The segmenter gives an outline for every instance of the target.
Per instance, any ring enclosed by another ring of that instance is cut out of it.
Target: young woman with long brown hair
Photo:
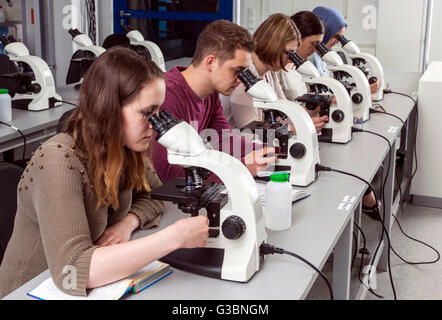
[[[81,87],[79,105],[67,122],[66,131],[55,136],[40,146],[31,159],[18,186],[18,206],[13,233],[0,268],[0,297],[4,296],[48,268],[55,283],[65,293],[76,295],[87,295],[86,289],[104,285],[126,277],[151,262],[177,249],[205,246],[208,230],[207,217],[201,216],[183,219],[153,234],[133,241],[129,241],[133,231],[139,228],[146,229],[158,225],[163,207],[161,202],[150,199],[148,192],[162,185],[147,156],[147,151],[153,136],[153,130],[148,120],[152,114],[156,113],[164,100],[165,92],[164,74],[153,62],[147,61],[128,49],[114,48],[101,55],[90,68]],[[67,271],[76,273],[68,275],[72,281],[66,286]]]
[[[294,23],[288,16],[281,14],[273,14],[262,23],[254,33],[253,38],[256,42],[256,47],[251,59],[249,66],[249,70],[256,76],[265,80],[275,91],[279,99],[287,99],[284,93],[279,79],[278,72],[287,71],[286,67],[291,65],[287,55],[291,51],[295,51],[300,44],[301,38],[299,31]],[[245,92],[245,86],[242,84],[235,89],[230,99],[231,107],[231,126],[237,128],[242,128],[254,121],[262,121],[262,111],[253,106],[253,98]],[[311,117],[317,131],[320,131],[324,125],[327,119],[324,117]]]

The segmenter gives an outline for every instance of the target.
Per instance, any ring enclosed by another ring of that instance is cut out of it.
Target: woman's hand
[[[374,94],[378,92],[380,88],[379,80],[378,79],[375,83],[371,84],[370,83],[370,88],[371,94]]]
[[[199,215],[201,216],[192,217],[179,220],[172,225],[173,228],[175,228],[174,235],[178,238],[179,248],[186,248],[205,247],[207,244],[208,233],[209,229],[208,224],[208,218],[205,216]]]
[[[106,246],[112,245],[129,241],[133,232],[139,227],[140,221],[138,217],[134,214],[129,212],[125,217],[105,230],[104,232],[98,240],[96,244],[101,247]]]
[[[318,117],[312,117],[312,120],[315,126],[317,133],[320,133],[329,119],[328,116],[324,116],[320,117],[316,116]]]
[[[259,171],[266,169],[268,166],[276,161],[275,150],[276,149],[272,148],[264,147],[264,148],[257,150],[251,152],[244,156],[244,161],[245,165],[254,178],[257,176]]]

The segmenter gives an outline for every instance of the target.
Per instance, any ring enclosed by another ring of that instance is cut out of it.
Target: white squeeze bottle
[[[12,120],[12,112],[11,97],[9,94],[9,90],[7,89],[0,89],[0,121],[7,122],[11,122]]]
[[[265,225],[268,229],[275,230],[284,230],[291,227],[292,203],[292,188],[289,182],[289,173],[275,173],[270,176],[270,180],[266,185]]]

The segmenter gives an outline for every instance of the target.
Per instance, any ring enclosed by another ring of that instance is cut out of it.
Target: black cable
[[[334,300],[333,290],[331,285],[330,282],[322,271],[317,268],[311,263],[302,257],[292,252],[285,250],[281,248],[273,247],[275,246],[265,243],[263,243],[260,247],[260,253],[264,255],[273,254],[277,253],[278,254],[286,254],[294,257],[300,260],[309,266],[313,269],[323,278],[327,285],[330,293],[330,300]]]
[[[357,240],[357,236],[355,231],[353,231],[353,239],[355,244],[354,247],[355,247],[353,253],[351,265],[351,269],[353,268],[356,256],[358,251],[359,245],[358,241]]]
[[[371,114],[376,113],[380,114],[384,114],[394,117],[400,121],[403,125],[405,128],[405,122],[399,117],[395,115],[384,111],[381,111],[371,108],[369,110],[370,115]]]
[[[420,240],[414,238],[408,235],[404,232],[400,223],[397,217],[393,213],[393,216],[397,222],[400,229],[403,234],[408,238],[412,240],[422,244],[428,247],[434,251],[436,252],[437,256],[438,256],[436,260],[432,261],[414,262],[410,262],[401,257],[392,247],[392,249],[398,258],[407,264],[413,265],[417,265],[432,264],[437,263],[440,259],[440,253],[435,248],[428,244]]]
[[[357,228],[361,234],[363,239],[363,249],[364,249],[361,255],[361,261],[360,266],[358,272],[358,278],[361,284],[369,291],[376,296],[383,299],[384,297],[375,293],[373,289],[370,287],[369,278],[368,281],[368,286],[365,284],[361,278],[362,265],[364,257],[364,253],[366,248],[366,238],[364,233],[361,227],[355,222],[354,223],[354,224]]]
[[[438,257],[436,260],[427,262],[426,261],[422,262],[411,262],[407,261],[404,259],[393,249],[393,251],[399,259],[400,259],[404,262],[411,265],[430,264],[437,263],[440,259],[440,254],[437,249],[436,249],[430,245],[420,240],[414,238],[405,233],[400,223],[399,219],[396,215],[392,214],[398,224],[399,228],[404,236],[412,240],[422,244],[428,247],[434,251],[435,251]],[[396,175],[396,181],[398,181],[399,192],[400,194],[400,203],[402,200],[403,196],[401,188],[398,177],[398,173],[396,169],[395,173]]]
[[[382,236],[385,233],[387,237],[388,243],[388,265],[389,269],[390,281],[392,288],[395,301],[396,300],[397,300],[395,288],[391,272],[390,253],[391,243],[390,238],[384,224],[385,214],[385,205],[384,208],[384,219],[380,218],[383,230]],[[354,174],[339,170],[330,168],[331,167],[326,167],[322,165],[317,164],[316,167],[316,171],[330,171],[340,173],[342,174],[351,176],[362,181],[368,185],[373,191],[374,189],[368,181],[355,175]],[[373,192],[374,194],[376,203],[378,203],[378,199],[376,194],[377,193]],[[373,255],[373,259],[374,259],[376,255]],[[380,243],[379,241],[378,246],[378,248]]]
[[[77,105],[73,103],[66,101],[60,100],[56,100],[56,103],[62,103],[71,105],[75,107],[77,107]]]
[[[0,124],[7,126],[15,130],[22,136],[23,140],[23,153],[22,158],[23,162],[25,160],[26,152],[27,143],[26,138],[22,131],[14,126],[9,124],[2,121],[0,121]]]
[[[413,153],[414,151],[415,165],[415,169],[411,176],[407,186],[406,190],[410,188],[412,180],[414,177],[416,173],[418,168],[417,150],[416,142],[417,142],[418,122],[419,122],[418,117],[418,100],[416,100],[411,96],[410,95],[398,92],[392,91],[389,89],[385,89],[383,94],[394,94],[403,96],[407,97],[413,101],[415,110],[416,110],[416,118],[415,131],[414,144],[414,148]]]
[[[397,300],[396,292],[393,280],[391,268],[391,251],[392,247],[390,239],[384,223],[386,217],[385,206],[385,185],[387,180],[390,173],[390,160],[392,149],[392,147],[388,139],[382,135],[372,131],[355,128],[352,128],[352,132],[364,132],[372,134],[382,138],[388,143],[389,149],[387,156],[388,161],[387,172],[384,180],[381,187],[383,206],[383,218],[381,219],[383,230],[381,237],[376,247],[373,257],[373,260],[376,256],[383,238],[384,231],[387,236],[388,242],[387,255],[388,267],[389,275],[394,297],[394,300]],[[373,193],[375,196],[376,206],[378,203],[377,196],[372,187]]]

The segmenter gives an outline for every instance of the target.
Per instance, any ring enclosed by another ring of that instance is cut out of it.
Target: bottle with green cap
[[[270,176],[270,181],[266,184],[265,217],[265,224],[268,229],[275,230],[284,230],[291,227],[292,203],[292,187],[289,181],[290,174],[286,173],[275,173]]]
[[[11,122],[12,120],[12,112],[11,97],[9,94],[9,90],[7,89],[0,89],[0,121],[5,122]]]

